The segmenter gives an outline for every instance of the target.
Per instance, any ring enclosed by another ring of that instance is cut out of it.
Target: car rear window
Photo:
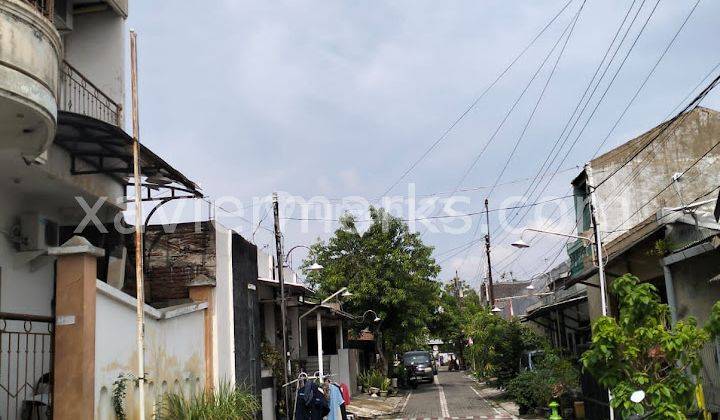
[[[417,354],[405,355],[403,359],[404,359],[404,363],[409,364],[429,363],[430,362],[430,358],[428,354],[424,354],[420,353],[422,354]]]

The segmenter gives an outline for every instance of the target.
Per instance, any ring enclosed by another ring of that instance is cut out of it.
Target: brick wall
[[[216,264],[215,230],[211,222],[177,224],[173,232],[166,232],[162,226],[150,226],[146,232],[145,247],[146,258],[145,263],[146,301],[153,304],[171,303],[176,300],[189,298],[187,283],[201,273],[215,279]]]

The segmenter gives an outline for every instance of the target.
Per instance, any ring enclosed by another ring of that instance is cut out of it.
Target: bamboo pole
[[[133,165],[135,216],[135,257],[136,279],[137,355],[137,367],[139,416],[140,420],[145,420],[144,369],[144,281],[143,277],[142,216],[141,175],[139,159],[139,128],[138,105],[137,58],[137,35],[132,29],[130,33],[131,49],[131,79],[132,101],[133,153]]]

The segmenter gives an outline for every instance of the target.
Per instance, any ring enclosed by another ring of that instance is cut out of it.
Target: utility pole
[[[134,193],[135,215],[135,257],[136,279],[136,337],[138,393],[139,419],[145,420],[144,367],[144,305],[143,252],[142,230],[143,226],[142,213],[141,171],[139,161],[139,127],[138,104],[137,48],[137,35],[131,29],[130,33],[131,49],[131,88],[132,112],[133,142],[132,146],[133,160]]]
[[[596,253],[598,261],[598,271],[601,300],[601,312],[603,316],[608,316],[608,309],[606,291],[606,280],[604,266],[601,234],[597,217],[597,213],[595,203],[595,188],[592,181],[592,169],[589,163],[585,165],[586,179],[586,184],[589,189],[589,203],[591,216],[591,220],[594,232],[595,239]],[[610,407],[609,416],[610,420],[614,420],[614,411]],[[612,393],[608,389],[608,396],[609,402],[612,402]]]
[[[456,270],[454,279],[454,293],[456,298],[460,303],[460,290],[459,279],[457,270]]]
[[[492,274],[491,261],[491,251],[490,234],[489,211],[488,207],[489,203],[488,199],[486,198],[484,203],[485,205],[486,217],[487,233],[485,237],[486,253],[487,259],[487,263],[488,283],[486,287],[488,287],[487,291],[488,301],[489,306],[492,308],[494,307],[494,295]]]
[[[279,206],[277,193],[273,193],[274,230],[275,234],[278,275],[280,290],[281,321],[282,325],[283,377],[285,385],[289,382],[288,377],[287,325],[287,311],[285,295],[285,288],[283,271],[284,259],[282,240],[282,234],[280,229],[279,212]],[[283,396],[285,404],[286,418],[290,418],[290,411],[289,396],[287,391],[288,387],[283,387]]]

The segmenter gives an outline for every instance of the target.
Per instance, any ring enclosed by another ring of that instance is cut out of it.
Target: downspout
[[[674,286],[671,269],[669,264],[666,264],[663,259],[662,266],[663,264],[664,279],[666,290],[668,305],[670,310],[671,318],[672,325],[675,325],[677,321],[677,312],[675,295]]]

